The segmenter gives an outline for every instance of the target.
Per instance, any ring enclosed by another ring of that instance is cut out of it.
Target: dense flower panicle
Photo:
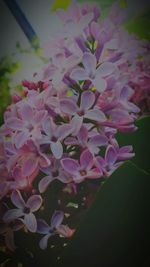
[[[123,9],[120,14],[118,5],[114,4],[108,17],[100,21],[101,12],[96,5],[85,4],[81,5],[71,4],[67,11],[60,9],[56,12],[63,24],[62,32],[57,32],[55,36],[46,47],[46,54],[50,62],[38,73],[33,73],[33,81],[24,80],[22,84],[23,88],[21,95],[17,91],[12,97],[12,103],[6,110],[4,117],[4,123],[0,129],[0,169],[1,173],[0,198],[7,206],[7,210],[3,215],[2,222],[4,226],[0,232],[6,236],[6,244],[12,251],[14,247],[13,232],[25,228],[32,232],[37,232],[45,235],[40,242],[40,247],[44,250],[47,246],[49,237],[58,234],[67,238],[73,234],[74,230],[63,224],[64,215],[63,211],[55,211],[49,227],[43,218],[39,219],[39,210],[42,204],[41,193],[45,196],[51,185],[55,180],[76,189],[81,182],[91,179],[101,179],[109,176],[125,161],[134,156],[131,145],[119,147],[116,138],[118,132],[132,132],[136,130],[135,121],[141,113],[150,112],[150,68],[147,53],[150,49],[150,44],[146,41],[140,40],[135,36],[128,33],[121,25],[126,17]],[[14,225],[20,222],[21,226],[15,230]],[[8,209],[10,202],[16,207]],[[34,195],[34,190],[39,193]],[[10,237],[11,242],[7,242]],[[26,203],[23,198],[27,199]]]

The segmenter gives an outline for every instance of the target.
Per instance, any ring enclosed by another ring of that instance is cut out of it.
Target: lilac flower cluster
[[[44,220],[39,217],[39,210],[43,204],[42,195],[54,180],[58,180],[62,183],[69,185],[76,185],[88,179],[99,179],[109,177],[124,161],[133,157],[132,146],[119,147],[116,137],[117,132],[132,132],[136,130],[134,123],[140,111],[139,107],[133,103],[135,91],[135,86],[137,91],[149,89],[150,78],[148,64],[145,58],[150,46],[146,41],[140,41],[137,37],[130,35],[120,26],[124,19],[124,10],[121,11],[121,15],[117,16],[118,6],[114,4],[107,18],[99,21],[101,13],[97,6],[88,4],[78,5],[72,4],[67,11],[60,10],[56,12],[62,21],[63,28],[48,45],[47,54],[50,59],[49,64],[39,73],[34,75],[33,82],[23,80],[24,92],[22,96],[15,94],[12,103],[7,109],[4,115],[4,123],[0,129],[0,168],[1,172],[0,197],[6,209],[2,214],[2,228],[1,232],[5,237],[6,245],[12,250],[14,249],[13,232],[22,229],[39,233],[44,235],[40,242],[40,248],[46,248],[49,237],[55,234],[70,238],[74,231],[62,223],[65,215],[63,211],[55,211],[52,216],[50,227]]]

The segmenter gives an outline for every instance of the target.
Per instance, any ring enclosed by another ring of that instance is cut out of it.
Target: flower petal
[[[90,138],[89,142],[88,142],[90,145],[99,146],[97,147],[104,146],[108,143],[108,141],[107,137],[106,137],[102,135],[98,134]]]
[[[82,19],[80,19],[78,24],[80,25],[78,25],[79,29],[83,29],[84,30],[86,28],[93,18],[93,12],[89,12],[91,13],[88,13],[85,15],[80,18]]]
[[[92,81],[94,85],[95,86],[97,91],[101,93],[102,92],[106,89],[107,85],[107,83],[104,79],[99,76],[95,76],[97,77]]]
[[[42,153],[40,153],[39,164],[41,168],[43,168],[47,167],[51,165],[51,161],[50,160],[47,156]]]
[[[83,151],[80,157],[80,160],[81,168],[85,170],[88,169],[90,169],[92,167],[93,163],[93,157],[89,150],[87,149]]]
[[[102,77],[108,76],[108,75],[112,74],[112,73],[115,69],[115,65],[113,63],[109,62],[105,62],[103,63],[98,67],[96,71],[96,75],[100,75]]]
[[[25,203],[22,197],[20,192],[18,190],[14,190],[11,195],[11,200],[14,205],[18,208],[24,208],[25,207]]]
[[[89,91],[84,91],[81,96],[81,103],[80,108],[84,110],[89,110],[87,109],[91,108],[95,101],[95,96],[93,92]]]
[[[106,161],[108,165],[113,165],[117,159],[117,155],[116,151],[113,146],[112,147],[111,145],[107,147],[105,157],[105,161]]]
[[[76,104],[73,100],[69,99],[62,99],[64,100],[60,100],[60,107],[61,111],[67,114],[71,115],[75,114],[78,108]]]
[[[82,68],[79,68],[79,67],[75,69],[71,72],[70,77],[72,79],[76,81],[85,80],[89,79],[87,72]]]
[[[81,116],[75,115],[72,119],[70,123],[70,124],[72,128],[72,135],[75,136],[77,135],[82,125],[83,121],[83,116]]]
[[[44,234],[48,234],[50,230],[50,226],[42,219],[38,219],[37,222],[37,233]]]
[[[84,117],[98,122],[104,122],[106,119],[105,114],[101,111],[98,109],[95,109],[87,111]]]
[[[46,235],[40,240],[39,245],[42,250],[46,249],[47,248],[48,240],[51,235],[52,234],[48,234]]]
[[[92,54],[88,52],[85,52],[83,56],[83,64],[85,68],[85,69],[89,76],[94,75],[95,77],[96,69],[96,57]]]
[[[75,230],[71,229],[66,225],[60,225],[57,229],[58,234],[59,234],[67,238],[69,238],[74,234]]]
[[[63,148],[61,143],[59,142],[61,141],[56,141],[58,142],[51,142],[51,143],[50,147],[51,145],[51,150],[53,154],[56,159],[60,159],[62,157],[63,153]]]
[[[35,212],[36,211],[41,207],[42,203],[42,197],[39,195],[34,195],[32,196],[31,196],[28,200],[26,204],[26,206],[30,208],[31,212]]]
[[[74,137],[67,137],[64,141],[65,145],[77,145],[78,143],[77,139]]]
[[[47,114],[47,111],[43,110],[38,110],[36,114],[35,114],[33,118],[35,124],[36,122],[37,124],[42,122],[45,118]]]
[[[55,179],[53,177],[49,175],[50,176],[45,176],[45,177],[41,179],[38,185],[39,190],[40,192],[41,193],[45,192],[50,183]]]
[[[70,158],[65,158],[61,160],[61,164],[64,170],[71,174],[75,173],[77,172],[79,168],[79,164],[78,161]]]
[[[13,118],[13,117],[9,119],[7,119],[6,124],[8,127],[14,130],[22,130],[24,126],[24,124],[22,120],[15,118],[17,117]]]
[[[22,119],[23,120],[30,121],[32,119],[33,115],[33,110],[31,106],[27,103],[24,103],[19,107],[18,112]]]
[[[14,141],[16,148],[19,148],[23,146],[28,139],[30,135],[28,131],[23,131],[25,132],[20,132],[15,135],[14,137]]]
[[[30,214],[25,214],[24,219],[23,221],[27,228],[30,232],[36,232],[37,228],[37,222],[34,214],[32,213],[28,213]]]
[[[38,166],[38,160],[35,158],[30,158],[26,160],[23,164],[22,168],[22,172],[23,176],[27,176],[26,177],[30,175],[35,171]]]
[[[51,137],[53,131],[51,123],[51,120],[48,118],[44,120],[43,125],[43,129],[46,134]]]
[[[59,227],[62,222],[64,218],[64,212],[60,211],[55,211],[51,219],[51,225],[52,229],[54,226],[57,230],[58,225]]]
[[[79,141],[82,145],[85,145],[87,143],[88,139],[88,131],[86,127],[82,126],[77,136]]]
[[[56,136],[62,140],[68,136],[70,133],[71,135],[71,132],[72,130],[70,125],[65,124],[63,125],[62,125],[58,127],[56,132]]]
[[[24,215],[22,210],[20,209],[10,209],[12,210],[8,210],[4,215],[3,218],[4,222],[10,222]]]

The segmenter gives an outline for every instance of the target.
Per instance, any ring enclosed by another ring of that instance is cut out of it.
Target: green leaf
[[[72,1],[70,0],[55,0],[55,2],[54,0],[51,8],[51,11],[55,12],[56,10],[60,8],[65,9],[69,8],[68,7]]]
[[[104,185],[97,195],[94,204],[88,212],[76,231],[72,239],[61,256],[59,262],[58,266],[82,266],[83,264],[87,267],[96,266],[134,266],[129,264],[135,263],[137,259],[142,261],[150,249],[146,245],[148,241],[150,244],[150,233],[149,229],[150,225],[149,213],[150,199],[150,177],[143,172],[138,170],[132,163],[128,162],[118,169]],[[126,265],[122,265],[123,262]]]
[[[137,131],[133,133],[123,134],[119,133],[117,136],[117,140],[118,140],[120,146],[127,145],[133,145],[134,153],[135,151],[135,156],[131,161],[139,167],[137,168],[140,168],[149,173],[150,173],[150,163],[149,159],[150,151],[150,144],[149,140],[150,134],[150,117],[145,117],[143,118],[138,120],[136,124],[138,128],[138,130]]]
[[[147,10],[135,17],[135,16],[128,21],[126,25],[127,30],[131,33],[133,33],[137,34],[140,38],[150,40],[150,27],[149,29],[150,21],[150,9],[148,10]]]

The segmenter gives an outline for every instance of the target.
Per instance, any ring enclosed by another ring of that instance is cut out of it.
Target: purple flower
[[[73,179],[76,183],[79,183],[86,179],[92,179],[99,178],[100,176],[100,174],[98,170],[94,166],[94,160],[93,156],[88,150],[84,150],[81,155],[80,157],[80,161],[79,162],[76,160],[69,158],[64,158],[61,160],[61,164],[65,171],[72,175]]]
[[[37,223],[35,215],[32,213],[36,211],[41,207],[42,203],[42,199],[40,195],[34,195],[29,198],[25,204],[25,202],[22,197],[19,191],[18,190],[14,190],[11,195],[11,200],[12,202],[17,208],[9,210],[4,214],[3,218],[4,222],[8,222],[7,223],[19,218],[22,221],[29,231],[34,232],[36,232],[37,227]]]
[[[41,130],[42,126],[41,125],[41,121],[46,117],[47,113],[47,111],[46,110],[42,111],[35,110],[27,103],[21,103],[18,109],[17,110],[19,117],[11,117],[6,120],[6,126],[12,130],[13,131],[15,131],[15,134],[13,134],[13,140],[17,148],[19,148],[23,146],[26,142],[27,140],[31,139],[35,140],[39,140],[41,137]]]
[[[101,63],[98,67],[97,64],[96,58],[93,54],[86,52],[85,51],[82,61],[84,68],[79,67],[74,69],[69,76],[73,79],[77,81],[84,80],[90,80],[99,92],[103,92],[106,88],[107,86],[106,77],[113,73],[115,70],[115,66],[113,63],[109,62],[105,62]]]
[[[88,130],[83,124],[79,132],[78,131],[77,137],[69,137],[65,139],[65,144],[68,145],[76,145],[84,147],[82,148],[87,148],[93,155],[98,153],[100,151],[100,147],[102,146],[106,146],[108,143],[108,138],[103,134],[101,134],[96,131],[92,132],[88,132]]]
[[[15,169],[19,167],[21,168],[22,176],[24,177],[28,177],[28,180],[31,180],[29,179],[35,172],[36,176],[40,168],[41,167],[46,167],[50,165],[50,161],[48,157],[43,153],[41,151],[38,145],[35,144],[32,140],[28,140],[19,150],[15,149],[15,148],[12,143],[8,143],[7,149],[8,149],[10,154],[8,159],[7,166],[7,167],[10,171],[10,169],[14,171]]]
[[[60,87],[60,83],[63,81],[64,75],[74,67],[81,61],[80,57],[76,55],[72,55],[68,57],[64,57],[66,56],[62,53],[60,54],[59,52],[58,56],[57,54],[53,60],[53,64],[48,65],[44,70],[42,79],[47,81],[51,79],[52,79],[52,84],[53,82],[54,87],[58,88]]]
[[[80,107],[78,107],[78,106],[74,100],[75,99],[68,98],[60,100],[60,108],[62,111],[63,112],[69,115],[74,115],[74,117],[71,122],[71,125],[75,131],[74,134],[77,134],[80,129],[82,125],[83,121],[84,118],[100,122],[102,122],[106,120],[105,114],[97,108],[93,106],[95,102],[95,96],[93,92],[89,91],[84,91],[81,95]]]
[[[54,158],[54,159],[51,160],[51,166],[47,168],[43,168],[42,171],[43,172],[47,174],[47,175],[43,177],[40,181],[38,185],[40,193],[41,193],[45,192],[47,188],[50,184],[53,181],[57,179],[58,180],[64,183],[70,183],[72,180],[69,174],[68,176],[67,174],[62,168],[60,164],[60,160],[58,160]]]
[[[47,118],[43,123],[43,130],[45,134],[44,134],[42,139],[40,143],[41,144],[50,144],[50,147],[53,154],[56,159],[60,159],[62,157],[63,151],[63,147],[61,141],[62,143],[63,139],[67,137],[72,131],[71,127],[69,124],[65,124],[58,126],[50,119],[52,118]]]
[[[61,211],[55,211],[51,219],[50,226],[43,220],[41,219],[38,220],[37,232],[41,234],[42,234],[46,235],[40,240],[39,245],[41,249],[46,249],[47,247],[48,239],[52,236],[56,234],[62,235],[63,237],[67,237],[67,238],[71,237],[74,232],[74,230],[70,229],[67,225],[63,225],[62,222],[64,218],[64,213]]]
[[[120,148],[117,146],[115,147],[111,145],[109,145],[106,150],[105,154],[105,158],[104,159],[100,156],[97,156],[96,161],[96,165],[99,169],[100,173],[104,176],[108,177],[109,176],[122,164],[124,160],[127,160],[133,157],[134,155],[134,153],[132,153],[132,146],[125,146],[121,148]]]

